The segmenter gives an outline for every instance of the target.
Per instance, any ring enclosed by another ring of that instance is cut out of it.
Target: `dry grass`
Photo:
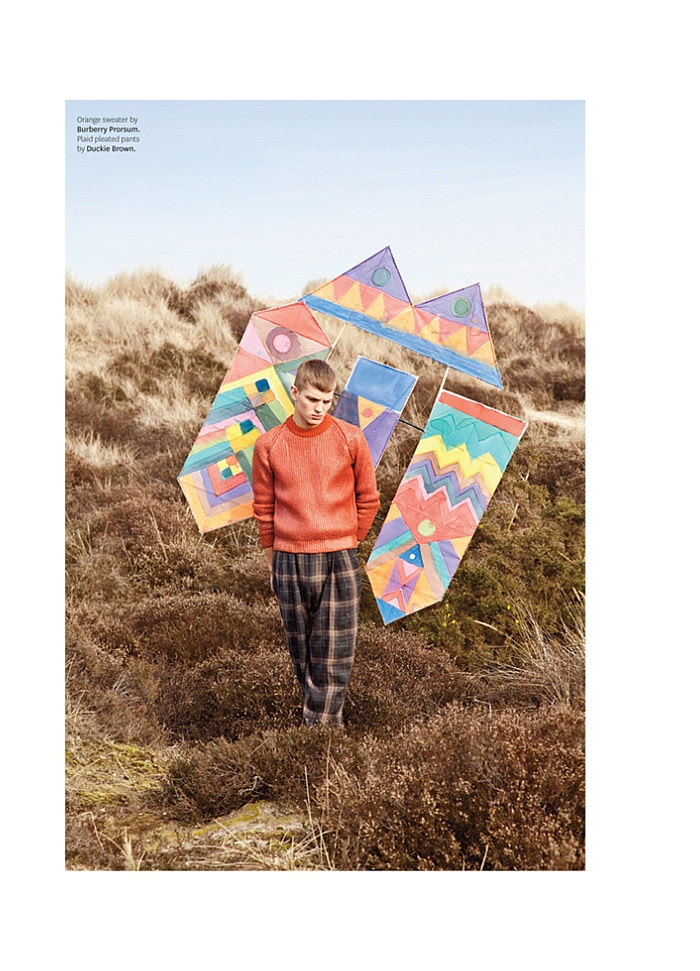
[[[229,268],[217,265],[181,287],[154,270],[117,275],[100,289],[66,281],[67,867],[82,869],[581,869],[584,857],[583,817],[584,365],[583,320],[566,306],[521,307],[501,287],[484,295],[505,386],[502,392],[330,318],[320,320],[335,344],[331,359],[343,385],[359,354],[414,373],[420,379],[377,472],[384,515],[441,384],[531,422],[443,603],[385,629],[368,588],[363,589],[357,657],[347,701],[346,732],[309,731],[299,726],[299,699],[253,521],[199,535],[176,479],[251,313],[260,307]],[[379,518],[359,554],[368,555],[381,522]]]
[[[92,430],[81,435],[75,436],[68,434],[66,441],[66,451],[69,456],[73,456],[76,460],[96,469],[102,470],[118,466],[125,468],[133,468],[135,464],[135,457],[133,448],[128,445],[112,442],[106,442]]]
[[[548,323],[557,323],[566,328],[574,338],[585,338],[585,317],[583,313],[562,302],[554,303],[535,303],[532,310]]]

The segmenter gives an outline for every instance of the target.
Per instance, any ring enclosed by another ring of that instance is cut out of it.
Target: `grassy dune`
[[[584,342],[582,317],[566,306],[523,307],[498,288],[484,294],[504,387],[502,392],[450,369],[444,386],[531,422],[442,603],[385,628],[368,587],[364,590],[355,669],[346,704],[346,733],[301,729],[299,698],[253,520],[200,536],[176,479],[253,310],[262,307],[227,267],[213,267],[184,288],[154,272],[123,273],[96,290],[67,279],[66,427],[67,867],[71,869],[213,870],[218,869],[582,869],[584,865]],[[326,317],[321,322],[337,344],[330,360],[344,384],[358,353],[406,369],[420,379],[377,472],[383,508],[359,555],[364,562],[443,379],[444,367]]]

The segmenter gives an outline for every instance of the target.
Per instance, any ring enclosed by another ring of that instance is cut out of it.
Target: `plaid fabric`
[[[353,663],[361,588],[361,576],[356,550],[349,549],[328,553],[296,553],[275,551],[273,556],[272,582],[279,604],[287,642],[295,673],[303,691],[303,722],[308,725],[329,725],[342,726],[344,701]]]

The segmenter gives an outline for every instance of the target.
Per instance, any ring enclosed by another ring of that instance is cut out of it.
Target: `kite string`
[[[399,416],[398,422],[405,424],[417,430],[422,432],[425,430],[424,426],[420,426],[413,423]]]
[[[347,325],[347,322],[345,322],[336,337],[332,345],[326,360],[330,358],[334,351]]]

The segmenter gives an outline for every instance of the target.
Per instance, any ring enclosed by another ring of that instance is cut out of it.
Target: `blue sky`
[[[218,263],[232,266],[252,294],[282,303],[301,294],[309,280],[330,279],[389,244],[412,299],[480,282],[483,288],[497,283],[526,303],[561,300],[584,310],[584,101],[347,100],[151,101],[66,101],[66,269],[79,280],[96,284],[123,270],[154,266],[180,282],[189,282],[201,270]],[[77,152],[77,117],[137,116],[140,141],[134,153]]]

